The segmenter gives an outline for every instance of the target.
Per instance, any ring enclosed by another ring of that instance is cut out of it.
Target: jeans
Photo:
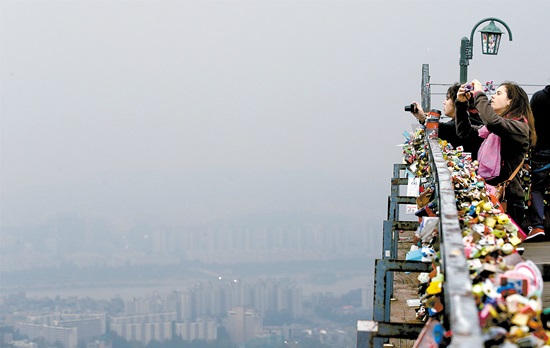
[[[550,169],[546,169],[541,171],[537,171],[550,162],[550,150],[539,150],[533,154],[531,166],[531,205],[529,211],[529,217],[533,228],[537,227],[544,228],[544,212],[545,208],[544,201],[544,195],[550,181]]]
[[[525,205],[523,200],[515,200],[509,199],[505,202],[507,202],[507,214],[520,226],[522,225],[525,215]]]

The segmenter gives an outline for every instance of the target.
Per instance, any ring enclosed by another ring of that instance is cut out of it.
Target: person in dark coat
[[[471,153],[473,160],[477,159],[477,154],[482,141],[477,135],[464,139],[460,138],[457,133],[455,119],[456,113],[455,100],[461,84],[455,83],[448,88],[444,102],[443,114],[451,118],[451,120],[447,122],[440,122],[438,128],[438,137],[443,140],[445,140],[455,148],[462,146],[465,152]],[[426,116],[423,109],[417,102],[413,102],[416,106],[417,111],[412,113],[422,125],[425,123]],[[483,124],[475,109],[472,108],[468,111],[473,125],[480,126]]]
[[[544,224],[544,214],[545,210],[544,195],[546,190],[550,183],[550,137],[539,137],[535,146],[532,152],[531,163],[531,188],[530,205],[528,211],[528,219],[530,223],[528,237],[538,240],[543,240],[545,235]],[[538,134],[543,134],[550,129],[550,84],[532,95],[530,103],[535,122],[535,128]]]

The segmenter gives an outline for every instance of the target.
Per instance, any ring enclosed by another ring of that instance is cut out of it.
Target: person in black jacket
[[[455,118],[456,114],[455,100],[461,84],[455,83],[448,88],[444,102],[443,114],[451,118],[451,120],[447,122],[439,122],[438,136],[440,139],[445,140],[455,148],[459,146],[463,146],[464,152],[470,152],[473,160],[477,159],[477,154],[482,141],[477,135],[466,139],[461,139],[457,134]],[[416,110],[413,114],[421,124],[425,123],[426,116],[423,109],[417,102],[413,102],[416,106]],[[482,125],[482,121],[474,108],[468,110],[473,125]]]
[[[530,223],[528,239],[539,240],[543,240],[545,234],[544,225],[544,213],[545,209],[544,196],[546,190],[550,183],[550,137],[539,137],[535,146],[532,152],[531,165],[531,189],[530,206],[528,212],[528,219]],[[531,107],[535,121],[535,128],[538,134],[544,134],[544,132],[550,129],[550,85],[549,85],[533,94],[530,101]]]
[[[458,136],[463,137],[469,137],[477,133],[481,127],[472,125],[467,113],[469,101],[472,100],[485,126],[486,130],[500,137],[500,172],[498,176],[485,179],[488,184],[495,186],[509,179],[511,175],[523,162],[530,147],[536,143],[537,137],[534,125],[534,119],[526,92],[518,84],[511,82],[504,82],[498,88],[490,101],[483,91],[481,83],[477,80],[473,80],[471,84],[465,84],[460,87],[455,104],[457,110],[456,119]],[[525,213],[524,199],[525,195],[519,176],[515,175],[506,189],[505,198],[507,202],[507,214],[521,227]],[[467,85],[473,86],[473,92],[466,89]]]

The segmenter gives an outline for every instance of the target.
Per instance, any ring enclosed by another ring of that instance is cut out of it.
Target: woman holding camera
[[[504,82],[498,88],[490,101],[483,91],[481,83],[477,80],[473,80],[471,84],[464,84],[459,89],[455,103],[457,112],[456,114],[457,130],[459,137],[468,137],[475,133],[487,140],[491,133],[500,137],[500,172],[494,177],[485,178],[488,184],[495,186],[509,179],[514,172],[523,162],[529,148],[535,144],[537,139],[534,124],[534,120],[527,94],[520,86],[512,82]],[[507,203],[507,213],[520,226],[524,216],[524,202],[525,194],[518,175],[515,175],[506,189],[505,196]],[[471,98],[484,125],[483,127],[472,125],[467,114],[468,102]]]
[[[477,154],[481,141],[477,135],[468,139],[461,139],[457,134],[455,118],[456,114],[455,100],[461,84],[456,83],[447,88],[446,98],[443,102],[443,114],[446,116],[451,118],[451,120],[447,122],[440,122],[438,126],[438,137],[443,140],[445,140],[455,147],[459,146],[463,146],[465,152],[471,153],[472,159],[477,159]],[[418,103],[413,102],[415,109],[411,110],[412,114],[416,117],[421,124],[425,124],[426,116],[422,108]],[[470,109],[469,114],[470,120],[473,125],[484,125],[477,114],[476,110]]]

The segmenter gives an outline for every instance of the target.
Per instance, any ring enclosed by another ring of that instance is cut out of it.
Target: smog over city
[[[524,85],[529,95],[550,82],[546,32],[550,2],[530,1],[524,14],[518,12],[518,1],[480,2],[400,1],[97,1],[26,1],[5,0],[0,3],[0,304],[0,325],[7,328],[25,315],[36,317],[18,330],[32,339],[31,325],[78,319],[84,312],[112,325],[95,338],[117,332],[107,342],[116,348],[137,339],[125,331],[131,316],[149,316],[146,323],[173,323],[162,331],[164,339],[205,340],[218,347],[236,347],[247,340],[234,335],[231,319],[248,315],[264,320],[262,328],[301,324],[300,331],[316,332],[321,326],[339,332],[322,341],[301,337],[301,347],[353,347],[355,321],[372,314],[374,261],[382,256],[382,229],[387,213],[394,164],[402,162],[403,132],[412,130],[416,120],[402,107],[420,99],[422,64],[429,64],[433,107],[441,109],[446,87],[459,79],[459,42],[482,17],[502,17],[513,30],[513,41],[504,35],[498,56],[482,56],[476,39],[468,76],[481,80],[514,81]],[[188,336],[190,323],[200,323],[203,336]],[[160,338],[141,339],[141,347]],[[415,220],[415,216],[402,213],[404,219]],[[282,328],[284,339],[293,336]]]

